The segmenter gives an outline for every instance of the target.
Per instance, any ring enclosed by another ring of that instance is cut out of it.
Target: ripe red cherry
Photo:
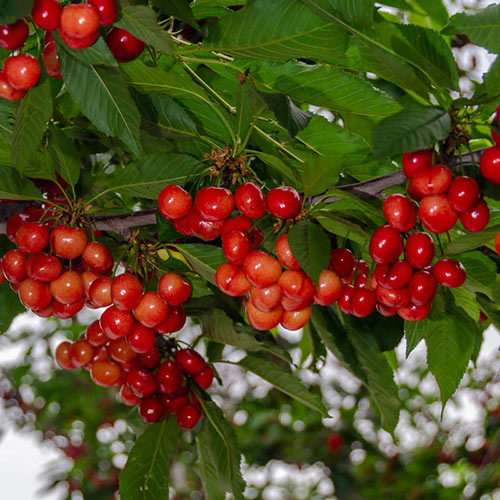
[[[59,28],[62,6],[58,0],[35,0],[31,14],[32,19],[34,23],[44,30],[48,31],[52,31]]]
[[[94,347],[100,347],[106,344],[109,340],[102,330],[100,326],[99,320],[96,320],[88,326],[86,330],[85,337],[88,343]]]
[[[113,281],[111,288],[111,293],[114,305],[120,310],[129,311],[137,307],[142,297],[142,286],[138,279],[134,275],[127,273],[123,273],[123,274],[116,276]]]
[[[328,306],[337,301],[341,296],[344,285],[338,275],[334,271],[328,270],[323,270],[320,275],[317,286],[317,290],[314,298],[314,302],[319,305]]]
[[[409,282],[413,274],[413,270],[409,263],[403,260],[399,260],[391,264],[377,264],[373,272],[378,284],[382,285],[383,287],[392,289],[406,286]]]
[[[329,266],[329,269],[335,272],[338,276],[342,278],[350,275],[353,270],[354,266],[354,257],[351,251],[345,248],[332,249]]]
[[[149,328],[153,328],[163,323],[167,319],[168,313],[168,306],[166,302],[158,292],[147,292],[142,296],[141,300],[137,306],[133,311],[134,316],[140,323]]]
[[[270,311],[262,311],[253,305],[251,301],[248,301],[245,308],[246,315],[249,322],[252,326],[258,330],[269,330],[276,327],[279,324],[283,314],[283,310],[281,306],[280,306]]]
[[[161,215],[167,220],[176,220],[185,217],[188,213],[192,206],[192,195],[189,193],[180,186],[172,184],[165,187],[161,192],[158,199],[158,207]]]
[[[5,78],[12,88],[20,90],[27,90],[33,87],[39,80],[41,69],[38,60],[30,54],[22,54],[8,57],[4,64],[3,70]]]
[[[88,365],[91,361],[94,355],[94,349],[84,338],[73,343],[72,348],[72,359],[74,367],[82,367]]]
[[[455,211],[460,212],[465,212],[471,210],[477,203],[479,201],[480,191],[478,184],[474,179],[466,176],[462,176],[454,179],[452,182],[448,191],[448,197],[450,204]]]
[[[409,236],[406,243],[405,252],[405,259],[411,266],[417,269],[421,269],[429,265],[434,257],[435,251],[435,246],[432,238],[428,233],[418,232]]]
[[[156,332],[163,334],[176,332],[181,330],[185,323],[186,317],[185,309],[181,306],[173,306],[169,308],[168,316],[166,320],[155,328]]]
[[[273,188],[267,195],[267,207],[270,213],[274,216],[283,219],[295,218],[300,213],[302,202],[300,195],[294,188],[287,186]]]
[[[433,158],[435,163],[438,159],[437,153],[436,153],[431,149],[424,149],[415,151],[411,152],[402,154],[402,168],[407,178],[412,178],[417,171],[424,167],[429,166],[433,164]]]
[[[49,234],[47,229],[43,224],[34,222],[24,222],[19,228],[16,234],[16,243],[18,247],[23,253],[30,254],[35,254],[41,252],[47,244],[49,239]]]
[[[235,193],[235,204],[239,211],[245,216],[251,219],[257,219],[265,215],[267,210],[265,197],[260,188],[255,184],[251,182],[247,182],[238,187]]]
[[[141,401],[139,408],[139,413],[141,417],[145,422],[150,423],[158,422],[162,418],[164,414],[164,409],[162,403],[156,398],[148,398]]]
[[[192,289],[190,282],[178,274],[174,273],[165,273],[160,279],[158,285],[158,291],[162,297],[166,300],[169,305],[175,306],[180,305],[187,301],[191,295]]]
[[[108,273],[112,269],[113,263],[112,255],[106,246],[99,242],[91,241],[85,247],[82,253],[82,264],[84,268],[89,267],[93,270],[104,274]]]
[[[70,36],[63,30],[59,27],[58,32],[61,38],[66,45],[72,49],[76,50],[80,50],[88,47],[92,45],[97,39],[99,35],[99,31],[97,30],[91,34],[87,37],[83,38],[75,38]]]
[[[408,286],[408,289],[412,303],[418,305],[423,305],[429,302],[434,298],[436,291],[437,283],[434,277],[430,272],[421,270],[416,272],[412,277]]]
[[[484,229],[487,225],[489,221],[490,215],[489,208],[487,204],[484,200],[480,200],[472,209],[466,212],[460,214],[460,221],[466,230],[473,232],[478,232]]]
[[[160,395],[160,398],[164,407],[166,413],[171,414],[175,414],[183,407],[189,404],[189,398],[187,394],[184,394],[176,397],[170,396]]]
[[[99,27],[99,16],[96,10],[92,5],[86,4],[69,4],[62,9],[60,21],[61,29],[70,37],[80,39],[87,38],[97,31]]]
[[[422,168],[417,172],[415,173],[410,182],[413,192],[420,196],[436,195],[445,193],[450,185],[452,180],[452,173],[450,169],[443,165],[436,165]]]
[[[102,26],[106,26],[110,25],[114,23],[117,17],[118,13],[117,6],[115,0],[87,0],[87,3],[93,6],[96,10],[98,14],[99,18],[99,22]]]
[[[29,32],[28,24],[23,20],[21,19],[11,24],[4,25],[0,25],[0,47],[11,51],[16,49],[25,43],[27,39]]]
[[[441,259],[435,263],[432,270],[433,274],[437,281],[439,283],[444,286],[453,288],[461,286],[464,282],[466,278],[466,272],[464,266],[458,261],[451,259]]]
[[[239,230],[235,229],[225,236],[222,240],[222,246],[223,254],[230,263],[237,265],[242,265],[245,258],[250,251],[251,243],[250,245],[250,240],[246,234]]]
[[[42,309],[48,306],[52,299],[48,286],[44,283],[42,283],[31,278],[26,278],[20,283],[18,292],[21,303],[27,308],[32,309]]]
[[[245,295],[250,289],[251,285],[241,268],[232,264],[226,262],[219,267],[216,273],[216,283],[219,289],[226,294],[234,297]]]
[[[494,146],[484,150],[481,156],[480,163],[480,170],[483,177],[488,180],[496,184],[500,184],[500,146]]]
[[[278,281],[279,286],[282,294],[290,299],[303,302],[312,300],[316,292],[316,288],[314,283],[308,275],[301,271],[293,270],[287,270],[282,273]]]
[[[384,216],[388,224],[394,229],[400,232],[405,232],[411,230],[416,223],[417,213],[415,205],[409,198],[401,194],[391,194],[385,201],[383,205],[383,210]]]
[[[48,75],[54,78],[59,79],[63,79],[60,71],[60,65],[57,54],[55,42],[51,41],[46,44],[42,53],[42,58]]]
[[[217,221],[209,221],[202,219],[198,216],[196,217],[192,217],[190,221],[192,225],[192,234],[206,241],[209,241],[217,238],[220,236],[224,222],[223,220]]]
[[[154,369],[157,367],[160,362],[160,357],[157,349],[155,348],[148,352],[149,353],[140,354],[139,359],[140,362],[145,368]]]
[[[289,269],[298,270],[302,268],[293,255],[288,242],[288,234],[284,234],[280,236],[276,242],[275,247],[276,254],[281,264]]]
[[[207,365],[201,372],[194,377],[195,382],[203,389],[205,390],[209,388],[213,381],[214,376],[213,369],[209,366]]]
[[[53,307],[53,315],[59,319],[67,319],[71,318],[76,314],[82,309],[84,305],[84,301],[80,300],[71,304],[64,304],[55,300],[52,301]]]
[[[185,406],[181,407],[178,411],[176,415],[177,422],[179,426],[184,429],[189,429],[193,428],[201,417],[201,412],[199,408],[190,404],[186,404]]]
[[[356,288],[351,298],[351,306],[352,314],[357,317],[362,318],[369,316],[375,309],[377,303],[377,299],[376,295],[374,291],[367,288]]]
[[[121,388],[120,393],[120,397],[123,403],[128,406],[135,406],[139,404],[140,404],[141,400],[134,395],[126,384],[124,384]]]
[[[282,296],[279,286],[276,284],[270,285],[272,286],[261,288],[251,287],[249,296],[251,301],[255,307],[262,311],[270,311],[274,309],[279,306],[281,302]]]
[[[157,386],[156,377],[149,371],[141,368],[139,369],[135,369],[129,372],[126,379],[128,385],[131,391],[135,395],[140,398],[146,398],[152,396],[156,391]]]
[[[375,293],[379,302],[387,306],[392,307],[403,307],[410,304],[410,296],[407,287],[404,287],[396,289],[389,289],[380,285],[376,287]]]
[[[237,229],[241,231],[246,234],[252,229],[253,224],[251,220],[247,217],[243,216],[237,216],[232,218],[225,220],[221,231],[221,237],[223,238],[229,233],[233,230]]]
[[[347,314],[352,314],[351,302],[352,296],[355,290],[356,290],[354,286],[349,284],[344,286],[341,297],[338,299],[337,303],[341,311]]]
[[[427,303],[422,305],[418,305],[412,304],[408,306],[399,308],[396,313],[402,318],[407,321],[420,321],[427,317],[430,312],[432,305],[431,301]]]
[[[87,242],[87,238],[85,233],[82,229],[59,225],[52,230],[50,236],[50,246],[55,255],[62,258],[69,259],[75,259],[81,255],[85,248]]]
[[[284,311],[297,311],[305,308],[309,306],[311,302],[310,300],[308,301],[297,301],[284,296],[282,296],[281,303],[281,305]]]
[[[134,323],[132,315],[127,311],[118,310],[115,306],[109,306],[102,314],[100,320],[100,326],[104,333],[112,340],[122,337],[128,336],[132,330],[133,324]]]
[[[280,323],[282,327],[288,330],[295,331],[300,329],[304,327],[310,319],[312,311],[311,307],[308,306],[302,309],[294,311],[290,311],[284,310]]]
[[[495,249],[498,255],[500,255],[500,231],[496,234],[494,242]]]
[[[91,373],[91,377],[94,382],[98,385],[106,387],[110,387],[116,384],[119,380],[121,375],[121,371],[119,366],[115,363],[111,361],[97,361],[92,364]]]
[[[255,251],[248,254],[245,259],[243,265],[243,270],[246,277],[251,284],[259,288],[267,287],[277,282],[282,272],[281,264],[271,256],[263,251]]]
[[[403,250],[403,240],[399,232],[388,225],[379,227],[374,233],[370,241],[369,250],[370,255],[375,262],[378,263],[384,264],[393,262],[397,260]]]
[[[112,282],[112,278],[106,276],[102,276],[95,280],[94,280],[89,289],[89,298],[93,305],[97,307],[106,307],[112,304],[111,289]]]
[[[106,43],[117,61],[122,63],[129,62],[137,58],[143,51],[146,45],[127,31],[117,27],[113,27],[106,37]]]
[[[234,206],[234,201],[232,193],[228,189],[210,186],[203,188],[196,194],[194,204],[197,211],[204,220],[211,221],[218,221],[227,219],[233,210]]]
[[[391,317],[397,314],[397,309],[398,308],[385,305],[379,302],[378,301],[376,308],[379,313],[380,314],[385,317]]]
[[[118,338],[120,339],[111,340],[108,345],[108,351],[111,358],[115,361],[121,363],[130,363],[136,359],[138,354],[131,348],[127,341],[125,337]]]
[[[72,355],[72,343],[68,341],[62,341],[57,347],[55,352],[55,356],[56,360],[60,367],[64,369],[71,370],[75,368],[73,364]]]
[[[8,82],[3,71],[0,71],[0,98],[10,101],[14,102],[19,100],[23,98],[26,92],[23,90],[14,89]]]
[[[200,354],[195,351],[191,349],[181,349],[176,352],[175,356],[175,360],[182,370],[188,374],[193,376],[198,374],[205,368],[206,364],[204,360]]]
[[[156,374],[158,389],[160,392],[166,395],[174,395],[180,389],[182,382],[182,372],[180,367],[175,361],[163,361],[160,365]]]
[[[155,346],[156,339],[156,335],[153,330],[142,325],[138,323],[134,323],[131,333],[127,337],[128,343],[133,350],[138,353],[147,353],[152,350]]]
[[[418,213],[421,221],[427,230],[436,234],[440,234],[449,231],[456,223],[458,219],[458,214],[451,206],[447,196],[445,195],[431,195],[423,198],[420,204]]]

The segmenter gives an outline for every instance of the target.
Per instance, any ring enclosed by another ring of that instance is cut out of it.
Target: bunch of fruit
[[[63,7],[58,0],[35,0],[31,14],[31,19],[34,25],[46,31],[42,58],[49,76],[61,79],[60,67],[52,31],[57,30],[63,42],[72,49],[80,50],[90,46],[98,39],[100,26],[106,27],[114,23],[118,15],[118,9],[115,0],[89,0],[81,4],[69,4]],[[0,26],[0,47],[15,52],[7,58],[0,74],[0,97],[10,101],[16,101],[22,98],[39,80],[41,69],[38,59],[29,53],[18,54],[17,52],[25,43],[29,34],[29,25],[23,18],[13,23]],[[136,58],[143,52],[145,44],[127,31],[113,26],[106,34],[106,42],[118,62],[127,62]]]

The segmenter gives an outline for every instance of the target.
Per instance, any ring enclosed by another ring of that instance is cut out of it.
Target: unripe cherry
[[[88,365],[91,361],[94,355],[94,349],[84,338],[73,343],[72,348],[72,362],[75,367],[82,367]]]
[[[59,366],[64,369],[71,370],[75,368],[73,364],[72,355],[72,343],[68,341],[62,341],[57,347],[55,353],[55,358]]]
[[[109,354],[113,361],[126,364],[130,363],[136,359],[138,355],[129,345],[126,337],[122,337],[117,339],[111,340],[108,345],[108,350]]]
[[[98,385],[106,387],[110,387],[116,384],[119,380],[121,375],[121,371],[119,366],[115,363],[111,361],[97,361],[92,364],[91,373],[91,377],[94,382]]]

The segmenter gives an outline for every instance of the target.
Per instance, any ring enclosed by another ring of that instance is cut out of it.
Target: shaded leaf
[[[329,212],[323,211],[315,215],[316,219],[321,225],[324,228],[329,232],[345,239],[349,239],[361,245],[365,244],[369,237],[368,233],[359,225],[339,216]]]
[[[457,258],[465,267],[467,275],[466,280],[463,286],[471,292],[478,292],[483,293],[493,300],[493,293],[495,285],[496,271],[496,266],[494,262],[481,252],[467,252],[469,253],[462,254]]]
[[[194,17],[188,0],[153,0],[152,3],[161,10],[164,14],[173,16],[175,18],[186,22],[197,29],[200,29],[199,25]],[[200,2],[196,2],[197,5]]]
[[[177,250],[183,254],[196,272],[200,274],[204,278],[211,283],[215,285],[215,274],[218,267],[226,261],[221,248],[212,245],[200,244],[183,244],[181,245],[176,245]]]
[[[476,233],[469,233],[453,240],[445,246],[445,253],[448,255],[458,254],[472,250],[473,250],[483,245],[492,240],[500,230],[500,225],[496,225],[491,227],[488,227],[481,231]]]
[[[73,186],[77,183],[79,178],[81,165],[80,160],[80,156],[74,143],[68,138],[64,132],[59,129],[54,125],[49,126],[49,142],[48,149],[53,159],[56,169],[67,183]]]
[[[17,171],[10,167],[0,165],[0,198],[4,199],[25,200],[42,200],[43,198],[41,193],[32,182],[25,178],[21,177]]]
[[[322,193],[330,187],[337,184],[339,179],[339,176],[343,168],[344,156],[329,155],[318,158],[313,162],[307,162],[302,179],[304,196],[307,197]]]
[[[34,0],[3,0],[0,3],[0,24],[6,24],[11,23],[30,14],[33,6]]]
[[[373,19],[374,6],[372,0],[329,0],[329,3],[332,9],[340,15],[347,24],[362,28],[367,28],[372,24]]]
[[[0,334],[3,334],[10,326],[13,319],[19,314],[26,312],[26,308],[21,303],[17,294],[11,290],[9,283],[5,282],[0,285]]]

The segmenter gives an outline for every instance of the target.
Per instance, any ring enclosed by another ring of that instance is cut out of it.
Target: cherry
[[[394,229],[400,232],[406,232],[411,230],[415,226],[417,215],[415,204],[407,197],[401,194],[391,194],[385,201],[383,205],[383,214],[388,224]]]
[[[88,47],[92,45],[97,39],[99,35],[99,31],[97,30],[89,35],[88,37],[82,38],[75,38],[70,36],[63,30],[59,27],[58,32],[63,42],[70,48],[76,50],[80,50]]]
[[[4,259],[0,258],[0,283],[4,283],[6,280],[6,278],[3,272],[3,260]]]
[[[448,197],[450,204],[455,211],[460,212],[466,212],[472,209],[477,203],[479,201],[480,191],[478,184],[474,179],[466,176],[462,176],[454,179],[448,191]]]
[[[283,310],[281,306],[278,307],[270,311],[262,311],[253,305],[251,301],[248,301],[245,308],[246,315],[249,322],[252,326],[258,330],[269,330],[276,327],[279,324],[283,314]]]
[[[349,284],[348,284],[343,287],[342,294],[337,303],[341,311],[347,314],[352,314],[352,309],[351,302],[352,296],[356,288]]]
[[[52,299],[48,286],[44,283],[42,283],[31,278],[26,278],[20,283],[18,292],[20,300],[25,307],[31,309],[43,309],[48,306]]]
[[[412,304],[408,306],[399,308],[396,313],[402,318],[407,321],[420,321],[427,317],[431,309],[431,302],[422,305],[418,305]]]
[[[28,25],[24,20],[20,19],[13,23],[4,25],[0,25],[0,47],[11,51],[16,49],[23,45],[27,39],[29,34],[29,30]]]
[[[305,308],[309,306],[311,302],[309,301],[297,301],[284,296],[282,296],[281,303],[283,310],[290,311],[297,311]]]
[[[374,271],[374,275],[377,283],[386,288],[390,288],[391,289],[404,287],[408,284],[413,274],[413,270],[409,263],[403,260],[399,260],[391,264],[376,264]]]
[[[270,311],[274,309],[280,305],[282,297],[282,295],[278,284],[274,284],[270,286],[262,288],[250,287],[250,299],[255,307],[262,311]]]
[[[77,301],[71,304],[64,304],[54,299],[52,303],[53,307],[53,314],[56,318],[61,319],[67,319],[71,318],[76,314],[82,309],[84,305],[84,301],[82,300]]]
[[[201,388],[205,390],[209,388],[213,381],[214,376],[213,369],[209,366],[207,365],[201,372],[194,376],[195,381]]]
[[[60,71],[60,65],[57,54],[55,42],[50,40],[45,46],[42,53],[42,58],[48,75],[54,78],[59,79],[63,79]]]
[[[194,204],[195,208],[202,218],[208,221],[219,221],[228,218],[234,207],[234,201],[232,193],[228,189],[210,186],[203,188],[196,194]]]
[[[182,372],[180,367],[175,361],[164,361],[159,365],[156,375],[158,390],[165,395],[175,395],[181,387],[183,381],[182,378]]]
[[[356,288],[353,293],[351,299],[350,305],[351,305],[352,314],[357,317],[362,318],[369,316],[375,309],[377,302],[377,297],[374,291],[367,288]]]
[[[184,309],[180,306],[171,306],[169,310],[167,318],[164,322],[154,328],[160,334],[172,333],[178,331],[183,327],[185,323],[186,315]]]
[[[443,165],[435,165],[433,166],[425,167],[418,170],[413,176],[410,182],[413,191],[419,196],[425,196],[441,194],[445,193],[450,185],[452,180],[452,173],[450,169]]]
[[[251,182],[246,182],[238,187],[234,195],[236,207],[245,216],[251,219],[257,219],[265,215],[267,210],[266,199],[260,188],[255,184]]]
[[[80,274],[74,271],[66,271],[55,280],[50,283],[50,290],[53,297],[59,302],[63,304],[71,304],[80,301],[85,295],[83,284]]]
[[[121,375],[121,371],[119,366],[115,363],[111,361],[96,361],[92,363],[91,372],[91,377],[95,384],[106,387],[110,387],[116,384],[120,379]]]
[[[281,264],[289,269],[298,270],[302,268],[293,255],[288,242],[288,234],[284,234],[280,236],[276,242],[275,247],[276,254]]]
[[[164,407],[166,413],[172,414],[176,414],[179,410],[181,408],[188,404],[189,404],[189,398],[187,394],[184,394],[179,396],[174,397],[162,395],[160,395],[160,398]]]
[[[164,414],[164,409],[162,403],[156,398],[148,398],[141,401],[139,408],[139,413],[141,417],[145,422],[150,423],[158,422],[162,418]]]
[[[127,311],[120,310],[115,306],[109,306],[102,314],[100,318],[100,325],[104,333],[112,340],[122,337],[128,336],[131,333],[134,321],[132,315]]]
[[[226,294],[234,297],[245,295],[250,289],[251,285],[241,268],[232,264],[225,262],[217,270],[215,278],[218,288]]]
[[[408,286],[408,290],[412,303],[416,305],[423,305],[431,301],[434,297],[436,292],[437,284],[436,280],[432,274],[428,271],[420,270],[413,275]]]
[[[25,54],[27,53],[8,57],[4,63],[3,72],[7,81],[12,88],[20,90],[27,90],[33,87],[38,82],[41,71],[40,65],[37,59],[30,54]]]
[[[290,299],[298,301],[311,301],[315,295],[316,289],[313,281],[303,271],[287,270],[282,273],[278,281],[279,286],[282,294]]]
[[[75,368],[73,363],[72,352],[72,343],[68,341],[62,341],[57,347],[55,353],[55,358],[60,367],[64,369],[71,370]]]
[[[461,286],[464,282],[466,278],[466,272],[464,266],[458,261],[451,259],[441,259],[434,264],[432,271],[437,282],[444,286],[453,288]]]
[[[391,317],[397,314],[397,308],[395,307],[388,306],[379,302],[378,302],[376,306],[376,308],[379,313],[380,314],[385,317]]]
[[[91,270],[106,274],[112,269],[113,263],[113,258],[110,252],[106,246],[99,242],[92,241],[87,243],[82,253],[82,264],[84,268],[89,267]]]
[[[480,164],[480,170],[483,177],[488,180],[496,184],[500,184],[500,147],[496,146],[485,149],[481,155]]]
[[[411,152],[402,154],[402,168],[407,178],[412,178],[415,173],[422,168],[432,165],[433,161],[437,161],[438,159],[437,154],[431,149],[424,149],[415,151]]]
[[[369,250],[370,255],[375,262],[378,263],[384,264],[393,262],[397,260],[403,250],[403,240],[400,233],[388,225],[386,225],[378,228],[374,233],[370,241]]]
[[[142,296],[141,300],[137,306],[133,311],[133,313],[136,319],[145,326],[149,328],[153,328],[163,323],[167,319],[168,313],[168,306],[166,302],[158,292],[147,292]]]
[[[81,255],[85,248],[87,243],[87,238],[85,233],[82,229],[60,225],[52,229],[50,236],[50,246],[55,255],[62,258],[69,259],[75,259]]]
[[[47,244],[49,239],[49,234],[47,229],[43,224],[34,222],[23,222],[16,233],[16,243],[18,247],[23,253],[30,254],[35,254],[41,252]]]
[[[149,353],[140,354],[139,359],[140,362],[145,368],[154,369],[159,365],[160,361],[160,357],[157,349],[155,348],[148,352]]]
[[[26,92],[23,90],[14,89],[8,82],[3,71],[0,71],[0,98],[10,101],[17,101],[23,98]]]
[[[123,403],[128,406],[135,406],[139,404],[140,404],[141,400],[134,395],[126,384],[124,384],[121,388],[120,393],[120,397]]]
[[[298,192],[294,188],[287,186],[273,188],[267,195],[267,206],[270,213],[274,216],[283,219],[295,218],[300,212],[302,204],[301,198]]]
[[[88,365],[91,361],[94,355],[94,349],[85,339],[81,339],[72,344],[72,362],[75,367],[82,367]]]
[[[379,285],[375,291],[376,296],[379,302],[387,306],[392,307],[403,307],[409,304],[411,300],[407,287],[404,287],[396,289],[389,289]]]
[[[344,439],[341,434],[331,433],[327,438],[327,443],[329,451],[333,454],[338,452],[344,445]]]
[[[405,253],[405,260],[413,267],[419,269],[425,268],[427,266],[431,263],[435,253],[435,247],[433,239],[429,234],[422,232],[418,232],[409,236],[406,242]]]
[[[108,338],[102,330],[100,325],[99,320],[96,320],[88,326],[86,330],[85,337],[87,341],[91,346],[96,347],[100,347],[104,345],[108,342]]]
[[[253,224],[251,220],[247,217],[243,216],[237,216],[230,219],[225,220],[221,232],[221,237],[223,238],[232,231],[236,229],[241,231],[246,234],[252,229]]]
[[[161,192],[158,199],[158,206],[161,216],[167,220],[176,220],[185,217],[189,212],[192,206],[192,195],[181,187],[173,184],[165,187]]]
[[[178,409],[176,416],[177,422],[180,427],[184,429],[189,429],[193,428],[201,417],[201,412],[199,408],[190,404],[188,404]]]
[[[128,343],[126,337],[122,337],[117,339],[109,341],[108,350],[109,354],[112,359],[117,362],[126,364],[130,363],[136,359],[138,355],[131,347]]]
[[[133,275],[128,273],[124,273],[113,278],[113,282],[111,288],[111,293],[114,304],[118,309],[128,311],[136,308],[142,299],[142,286],[138,279]]]
[[[489,221],[490,215],[489,208],[487,204],[484,200],[480,200],[470,211],[464,212],[460,214],[460,221],[465,229],[472,232],[479,232],[483,230],[487,225]]]
[[[457,223],[458,215],[451,206],[447,196],[445,195],[432,195],[424,197],[420,203],[419,210],[419,217],[425,228],[434,233],[439,234],[449,231]]]
[[[127,31],[116,27],[113,27],[106,37],[106,43],[117,61],[122,63],[129,62],[137,58],[143,51],[146,45]]]
[[[500,231],[496,234],[494,242],[495,249],[498,255],[500,255]]]
[[[224,222],[223,220],[217,221],[209,221],[202,219],[198,217],[191,217],[190,222],[192,225],[192,234],[197,236],[202,239],[208,241],[218,238],[221,234],[222,229]]]
[[[138,353],[146,353],[152,350],[155,346],[156,339],[156,335],[153,330],[142,325],[138,323],[134,323],[132,330],[127,337],[128,343],[133,350]]]
[[[156,378],[150,371],[141,368],[130,371],[127,375],[126,381],[131,391],[135,395],[140,398],[147,398],[153,395],[156,391],[157,387]]]
[[[83,39],[89,37],[99,29],[99,16],[96,9],[92,5],[86,4],[68,4],[62,10],[60,20],[61,29],[71,38]]]
[[[117,17],[118,13],[117,6],[115,0],[87,0],[87,3],[93,6],[96,10],[98,14],[99,18],[99,23],[104,26],[112,25],[115,21]]]
[[[350,275],[354,268],[354,257],[351,251],[345,248],[332,249],[329,266],[329,269],[335,272],[338,276],[342,278]]]
[[[59,28],[62,6],[58,0],[35,0],[31,13],[31,15],[33,22],[45,31],[52,31]]]
[[[89,295],[90,287],[94,281],[98,279],[98,278],[102,276],[98,273],[93,271],[84,271],[81,275],[82,280],[84,288],[86,298],[89,299]]]
[[[251,284],[259,288],[267,287],[277,282],[281,275],[282,270],[281,265],[278,261],[268,254],[263,251],[255,251],[248,254],[245,259],[243,265],[243,271],[246,277]]]
[[[168,305],[176,306],[182,304],[188,300],[191,294],[192,290],[190,282],[179,275],[175,273],[165,273],[160,279],[158,285],[158,291],[163,298],[167,301]]]
[[[250,251],[250,241],[247,235],[238,229],[235,229],[226,235],[222,240],[222,247],[223,253],[227,260],[233,264],[238,265],[242,265],[246,256]]]
[[[112,304],[111,289],[112,282],[112,278],[103,276],[95,280],[91,285],[89,291],[89,298],[92,303],[97,307],[106,307]]]
[[[320,275],[318,282],[316,293],[314,297],[314,302],[319,305],[328,306],[334,303],[342,296],[343,286],[344,286],[340,278],[334,271],[328,270],[323,270]]]
[[[295,311],[283,311],[283,314],[280,323],[283,328],[293,331],[298,330],[304,327],[310,319],[312,311],[311,307],[307,306],[306,308]]]
[[[197,375],[205,368],[206,364],[201,355],[195,351],[191,349],[181,349],[176,352],[175,356],[175,360],[182,370],[190,375]]]

